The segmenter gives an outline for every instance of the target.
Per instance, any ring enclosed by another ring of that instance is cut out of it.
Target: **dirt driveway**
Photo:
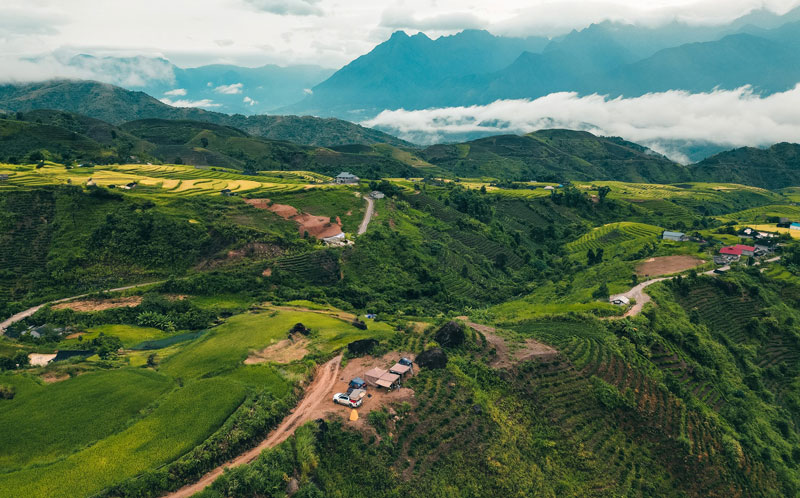
[[[268,437],[257,446],[234,459],[216,468],[203,476],[198,482],[184,487],[165,496],[169,498],[187,498],[203,490],[224,472],[225,468],[238,466],[249,463],[258,457],[264,449],[274,447],[287,439],[301,426],[308,421],[320,418],[321,408],[326,403],[332,403],[331,399],[328,394],[339,373],[342,356],[338,356],[319,367],[313,380],[307,388],[301,401],[276,429],[269,433]]]

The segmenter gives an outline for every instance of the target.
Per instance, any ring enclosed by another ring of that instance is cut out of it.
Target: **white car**
[[[347,394],[343,393],[338,393],[333,396],[333,402],[339,404],[353,408],[357,408],[361,406],[362,402],[362,399],[352,400],[350,398]]]

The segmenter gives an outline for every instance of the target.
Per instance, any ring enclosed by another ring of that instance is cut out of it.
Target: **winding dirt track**
[[[199,481],[164,496],[164,498],[187,498],[203,490],[224,472],[225,468],[240,466],[251,462],[257,458],[264,449],[273,447],[284,441],[306,422],[319,418],[321,404],[329,400],[327,394],[337,379],[342,356],[340,355],[319,367],[313,380],[306,390],[303,398],[294,410],[259,445],[205,474]]]
[[[675,279],[677,275],[662,277],[653,279],[640,283],[625,293],[612,296],[611,299],[618,296],[623,296],[636,301],[636,304],[626,311],[625,315],[608,317],[609,320],[616,320],[640,314],[645,304],[651,301],[650,296],[643,291],[651,285],[662,281]],[[770,263],[780,261],[781,257],[777,256],[763,261],[763,263]],[[705,275],[716,276],[715,270],[710,270],[703,273]],[[726,271],[730,269],[730,266],[723,266],[718,270]],[[754,265],[761,265],[762,261],[757,261]]]

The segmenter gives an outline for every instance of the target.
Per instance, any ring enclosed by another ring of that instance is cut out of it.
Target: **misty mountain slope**
[[[557,182],[567,180],[615,180],[641,182],[669,183],[689,180],[688,169],[635,144],[614,138],[597,137],[587,132],[564,130],[544,130],[523,136],[509,135],[495,136],[461,144],[432,146],[419,153],[423,159],[458,176],[467,177],[487,176],[507,179],[549,181]]]
[[[323,119],[306,116],[257,116],[229,115],[192,108],[180,108],[169,106],[142,92],[129,91],[113,85],[91,81],[52,80],[45,82],[16,85],[0,85],[0,110],[29,112],[38,109],[53,109],[78,113],[116,125],[131,121],[150,118],[169,119],[186,119],[236,127],[250,134],[278,140],[288,140],[303,144],[319,146],[333,145],[386,143],[397,146],[412,146],[412,144],[382,132],[337,119]]]
[[[283,67],[275,65],[267,65],[254,68],[222,64],[216,64],[190,68],[181,68],[162,58],[144,57],[98,57],[82,54],[70,58],[68,65],[132,90],[143,91],[155,97],[171,101],[204,102],[200,107],[226,113],[258,114],[299,101],[306,95],[306,90],[328,78],[335,70],[312,65],[302,65]]]
[[[611,72],[601,89],[613,95],[636,96],[651,92],[660,92],[677,89],[698,92],[710,91],[715,88],[734,89],[746,85],[751,85],[758,90],[770,93],[784,91],[794,87],[800,80],[800,58],[797,51],[790,45],[747,34],[737,34],[712,42],[690,44],[662,51],[647,59]],[[591,87],[587,85],[582,90],[589,93]]]
[[[369,115],[385,108],[407,107],[412,108],[428,105],[438,105],[437,94],[430,92],[443,80],[497,71],[510,64],[524,51],[540,51],[546,43],[546,39],[538,38],[527,39],[496,37],[484,31],[467,30],[456,35],[432,40],[422,33],[410,37],[402,31],[395,32],[391,38],[339,70],[327,80],[313,88],[313,93],[303,101],[281,110],[290,113],[311,113],[321,115],[331,115],[334,111],[340,115]]]

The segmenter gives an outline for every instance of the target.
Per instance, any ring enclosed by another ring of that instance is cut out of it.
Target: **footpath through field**
[[[359,227],[357,234],[360,235],[366,232],[367,229],[373,215],[374,207],[374,202],[372,198],[368,195],[364,197],[367,203],[367,208],[363,219]]]
[[[616,297],[624,296],[630,300],[635,300],[636,304],[626,311],[626,313],[620,316],[607,317],[610,320],[616,320],[640,314],[645,304],[651,301],[650,296],[643,291],[651,285],[659,282],[676,278],[678,275],[663,277],[652,279],[638,284],[628,291],[624,293],[611,296],[612,301]],[[781,258],[778,256],[764,261],[764,263],[778,262]],[[703,273],[705,275],[716,276],[715,270],[710,270]],[[717,270],[725,271],[729,270],[730,266],[723,266]],[[762,262],[756,262],[755,265],[760,265]]]
[[[20,321],[33,315],[40,309],[47,305],[61,303],[89,296],[91,294],[87,293],[48,302],[35,306],[13,315],[4,321],[0,322],[0,335],[3,335],[8,327],[14,323]],[[163,281],[159,281],[155,282],[151,282],[138,284],[106,290],[102,292],[116,292],[163,283]]]
[[[209,472],[194,484],[188,485],[167,495],[163,498],[187,498],[203,490],[224,472],[225,468],[234,467],[250,463],[258,457],[264,449],[274,447],[287,439],[301,426],[308,421],[319,418],[319,406],[328,399],[328,393],[335,382],[337,378],[342,358],[341,354],[319,367],[311,383],[305,391],[303,399],[291,413],[259,445]]]

